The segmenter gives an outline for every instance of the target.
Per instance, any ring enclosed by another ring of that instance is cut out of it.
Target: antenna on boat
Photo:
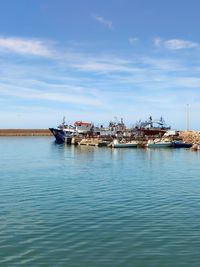
[[[63,121],[62,123],[64,126],[65,122],[65,116],[63,116]]]
[[[118,120],[118,117],[116,116],[115,115],[114,120],[117,124]]]

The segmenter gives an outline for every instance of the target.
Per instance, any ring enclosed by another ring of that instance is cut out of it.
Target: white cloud
[[[163,47],[171,50],[175,50],[186,49],[195,48],[199,47],[199,44],[197,43],[186,40],[177,39],[163,40],[159,38],[155,38],[154,41],[154,45],[158,47]]]
[[[79,119],[91,119],[97,121],[110,118],[107,114],[112,117],[117,115],[133,121],[143,116],[149,115],[150,110],[159,116],[166,111],[167,115],[173,110],[174,113],[186,103],[194,104],[199,103],[200,93],[196,89],[200,87],[199,71],[198,67],[199,63],[198,57],[193,58],[189,61],[184,57],[182,58],[174,56],[170,58],[164,52],[162,57],[157,55],[154,57],[142,55],[136,55],[127,51],[120,55],[106,52],[96,53],[92,50],[76,49],[68,46],[64,48],[61,44],[52,45],[41,41],[38,42],[47,50],[47,53],[40,51],[39,55],[49,55],[54,60],[49,61],[47,66],[46,61],[32,61],[35,63],[30,65],[32,58],[28,61],[23,61],[19,65],[14,56],[13,58],[2,57],[0,61],[0,98],[2,110],[9,112],[12,105],[12,112],[19,110],[19,106],[32,109],[33,105],[45,112],[48,108],[56,110],[56,114],[57,118],[62,117],[66,112],[70,118]],[[156,46],[165,46],[167,41],[158,38],[154,40]],[[18,43],[18,53],[22,54],[33,53],[31,49],[20,52]],[[34,110],[31,110],[32,115],[37,125],[38,121],[38,116],[34,115]],[[173,122],[173,113],[169,120],[172,124],[179,123],[179,120]],[[44,114],[43,119],[40,118],[41,125],[47,123]],[[52,125],[52,120],[50,117],[48,124]],[[21,115],[23,119],[26,114],[22,112]],[[13,51],[13,45],[11,49],[5,51]],[[0,37],[0,50],[2,45]],[[18,40],[28,40],[18,38]],[[21,120],[17,119],[19,124]],[[2,126],[2,118],[0,120]]]
[[[51,52],[52,53],[48,47],[43,41],[35,39],[30,39],[16,38],[10,37],[6,38],[4,37],[0,37],[0,51],[7,52],[11,52],[20,54],[24,54],[38,56],[42,56],[47,57],[51,56]]]
[[[134,37],[129,37],[129,39],[128,40],[131,45],[135,44],[139,39],[140,38]]]
[[[97,60],[95,62],[95,60],[93,61],[89,61],[84,63],[82,62],[73,64],[72,66],[75,68],[79,69],[81,71],[89,72],[102,73],[106,73],[106,74],[115,72],[130,73],[136,73],[141,71],[141,69],[139,68],[127,65],[113,64],[115,63],[107,62],[101,62]]]
[[[93,15],[93,18],[97,21],[105,26],[110,29],[112,29],[113,25],[112,27],[112,21],[108,20],[101,16],[97,15]]]
[[[198,47],[198,44],[196,43],[184,40],[173,39],[171,40],[165,41],[165,46],[169,49],[175,50],[178,49],[184,49]]]

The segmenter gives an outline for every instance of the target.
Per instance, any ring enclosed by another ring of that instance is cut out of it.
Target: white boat
[[[132,141],[128,142],[123,141],[119,142],[118,140],[114,140],[111,146],[113,147],[111,148],[136,148],[138,144],[136,141]]]
[[[157,139],[153,140],[149,140],[147,144],[147,147],[150,148],[168,148],[172,146],[172,142],[168,140],[164,140]]]

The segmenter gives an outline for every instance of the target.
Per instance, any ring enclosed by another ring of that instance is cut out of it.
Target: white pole
[[[189,104],[187,104],[187,121],[186,119],[187,123],[187,131],[189,131]]]

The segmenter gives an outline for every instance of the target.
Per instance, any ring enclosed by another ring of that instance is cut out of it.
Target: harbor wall
[[[198,131],[180,131],[179,134],[179,136],[184,142],[196,144],[196,143],[200,143],[200,132]]]
[[[48,130],[50,129],[0,129],[0,136],[52,136],[52,133]]]

